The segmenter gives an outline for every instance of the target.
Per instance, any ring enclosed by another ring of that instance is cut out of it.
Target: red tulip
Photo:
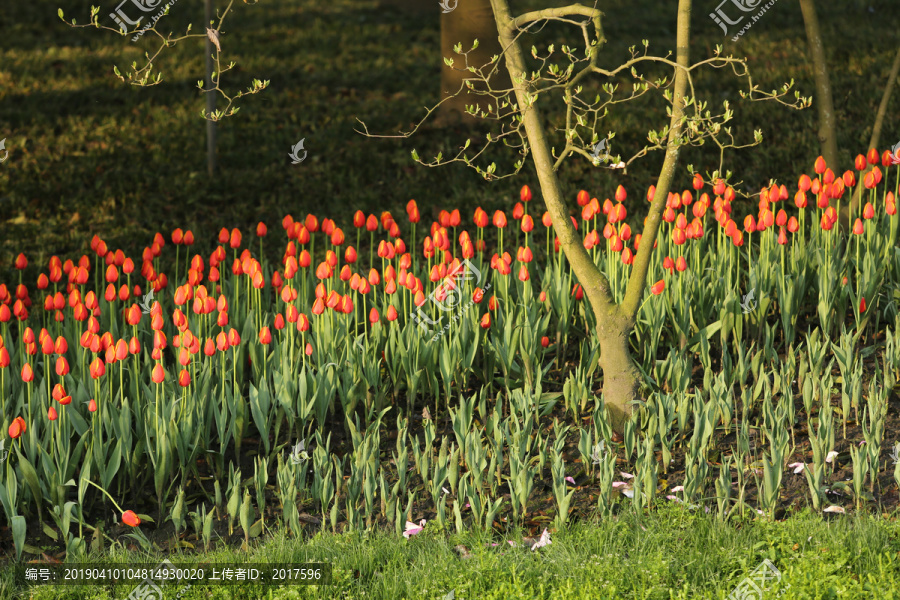
[[[693,176],[692,186],[694,190],[701,190],[704,184],[702,176],[698,172]]]
[[[154,383],[159,384],[163,382],[165,377],[165,373],[163,368],[161,364],[157,363],[154,367],[152,371],[151,378]]]
[[[651,293],[654,295],[658,295],[662,293],[665,288],[665,281],[661,279],[656,283],[651,286]]]
[[[860,235],[864,233],[864,229],[863,224],[861,219],[857,218],[854,223],[852,231],[854,235]]]
[[[48,411],[48,420],[53,421],[57,420],[58,416],[57,412],[53,406],[51,406]]]
[[[12,439],[16,439],[22,435],[26,430],[26,424],[23,418],[19,416],[11,423],[8,429],[8,434]]]
[[[524,282],[529,280],[529,274],[527,266],[523,263],[520,267],[518,274],[518,277],[520,281]]]
[[[863,313],[866,311],[866,301],[864,297],[862,297],[860,301],[859,311],[861,315]]]
[[[353,226],[359,229],[365,226],[366,218],[364,214],[361,210],[357,210],[354,214],[353,219]]]
[[[242,238],[242,234],[237,228],[233,228],[231,232],[229,241],[229,245],[232,249],[236,249],[240,246]]]
[[[27,259],[23,253],[20,253],[15,260],[15,268],[19,270],[24,270],[27,266],[28,262]]]
[[[529,202],[532,198],[532,193],[528,185],[524,185],[520,191],[520,198],[522,202]]]
[[[480,326],[484,329],[488,329],[490,327],[491,323],[491,319],[490,312],[484,314],[480,322]]]
[[[621,185],[616,188],[615,197],[616,201],[620,203],[624,202],[627,197],[626,189]]]
[[[10,356],[7,349],[4,347],[0,347],[0,368],[5,368],[9,366],[10,362]]]
[[[541,339],[541,345],[543,348],[547,348],[549,346],[550,342],[549,337],[545,336],[544,335]]]
[[[880,161],[880,157],[879,153],[876,148],[871,148],[867,155],[867,159],[870,165],[877,165]]]
[[[816,160],[814,164],[814,169],[817,174],[822,175],[826,170],[826,164],[824,158],[820,155]]]
[[[186,387],[190,385],[191,380],[189,371],[185,369],[182,369],[179,374],[178,380],[180,387]]]
[[[127,510],[122,515],[122,522],[132,527],[136,527],[140,525],[141,521],[139,517],[131,510]]]
[[[90,399],[88,406],[89,413],[90,412],[96,412],[98,408],[97,405],[96,401],[94,399]]]
[[[97,356],[90,364],[90,374],[93,379],[97,379],[105,374],[105,363]]]
[[[305,348],[305,352],[307,356],[311,356],[313,353],[313,348],[311,344],[312,343],[307,343]]]
[[[377,309],[373,307],[373,308],[370,309],[369,318],[370,323],[373,325],[379,322],[380,318],[379,313]]]
[[[263,326],[259,332],[259,340],[261,344],[266,345],[270,344],[272,339],[270,331],[268,326]]]
[[[505,215],[502,211],[498,210],[494,213],[493,219],[493,223],[495,227],[501,228],[505,228],[507,224],[507,220]]]
[[[29,363],[25,363],[22,368],[21,373],[21,377],[23,382],[28,383],[32,382],[34,378],[33,370]]]
[[[521,229],[524,233],[528,233],[533,230],[534,226],[533,218],[529,215],[524,215],[520,225]]]
[[[863,218],[868,220],[874,217],[874,209],[873,205],[869,202],[867,202],[863,210]]]

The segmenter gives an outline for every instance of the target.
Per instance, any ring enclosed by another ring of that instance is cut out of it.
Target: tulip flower
[[[490,327],[491,323],[491,319],[490,312],[488,312],[483,315],[480,322],[480,326],[484,329],[488,329]]]
[[[520,191],[520,198],[522,202],[529,202],[532,198],[532,193],[528,185],[524,185]]]
[[[23,382],[28,383],[32,382],[34,378],[33,370],[29,363],[25,363],[22,368],[21,373],[21,378]]]
[[[163,382],[165,377],[165,373],[163,368],[161,364],[157,363],[154,367],[151,374],[151,379],[154,383],[159,384]]]
[[[24,270],[27,266],[28,262],[27,259],[23,253],[20,253],[16,258],[14,263],[16,270]]]
[[[550,342],[549,337],[544,335],[541,339],[541,345],[543,348],[547,348],[549,346]]]
[[[259,342],[264,345],[268,345],[272,341],[272,337],[268,326],[263,326],[259,332]]]
[[[178,379],[179,385],[182,387],[186,387],[190,385],[191,380],[189,371],[185,369],[182,369],[179,374]]]
[[[661,279],[657,282],[651,286],[651,293],[654,295],[658,295],[662,293],[665,288],[665,281]]]
[[[127,510],[122,515],[122,522],[132,527],[138,527],[141,522],[140,518],[131,510]]]
[[[859,310],[860,315],[866,311],[866,302],[865,297],[862,297],[860,301]]]
[[[89,412],[96,412],[98,408],[97,404],[95,400],[96,399],[90,399],[89,403],[88,404],[88,408]]]
[[[864,229],[863,224],[861,219],[857,218],[856,219],[853,226],[852,233],[856,235],[860,235],[864,233]]]

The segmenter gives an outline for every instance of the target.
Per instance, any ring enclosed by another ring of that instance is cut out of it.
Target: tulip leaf
[[[16,515],[10,519],[12,528],[15,549],[16,551],[16,561],[20,560],[22,552],[25,547],[26,531],[27,527],[25,517]]]

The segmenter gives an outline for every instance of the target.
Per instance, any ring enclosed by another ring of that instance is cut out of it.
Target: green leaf
[[[15,550],[16,550],[16,561],[20,560],[22,552],[25,546],[26,532],[26,522],[24,516],[14,516],[11,520]]]

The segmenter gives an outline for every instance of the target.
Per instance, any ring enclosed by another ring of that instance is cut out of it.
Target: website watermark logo
[[[164,15],[169,7],[175,4],[178,0],[170,0],[166,3],[161,0],[123,0],[109,16],[117,23],[122,33],[128,33],[131,27],[138,27],[146,16],[139,13],[149,13],[157,10],[156,14],[150,19],[148,24],[133,36],[131,41],[135,42],[154,26],[157,21]],[[133,20],[130,15],[141,15]]]
[[[892,165],[896,165],[900,164],[900,140],[891,149],[890,161]],[[0,149],[2,149],[2,142],[0,142]]]
[[[749,293],[744,295],[740,304],[743,314],[747,314],[753,311],[756,307],[754,299],[755,288],[752,288]]]
[[[292,447],[292,450],[289,456],[292,464],[298,465],[310,458],[309,454],[305,451],[305,441],[301,440],[299,443]]]
[[[2,158],[0,158],[0,163],[4,162],[7,160],[9,152],[5,150],[5,144],[6,138],[5,138],[1,140],[0,141],[0,150],[4,151],[4,154]]]
[[[475,287],[479,287],[482,281],[482,273],[472,262],[466,259],[448,273],[443,282],[437,286],[422,305],[418,307],[416,312],[409,314],[423,330],[429,333],[434,333],[433,342],[442,336],[445,330],[449,329],[452,322],[460,319],[459,313],[475,304],[474,299],[470,299],[468,303],[463,306],[463,291],[459,283],[463,281],[475,281]],[[439,315],[436,320],[432,320],[422,308],[430,304],[442,312],[456,312],[450,318],[450,322],[437,332],[429,326],[437,326],[444,317]],[[484,291],[490,290],[490,283],[484,287]]]
[[[769,2],[762,6],[763,0],[723,0],[709,16],[715,22],[722,28],[725,35],[729,36],[729,26],[736,26],[743,22],[747,15],[742,15],[739,13],[749,13],[755,11],[759,8],[758,12],[754,15],[750,15],[750,21],[743,26],[731,40],[735,42],[760,19],[765,12],[774,5],[777,0],[769,0]],[[735,21],[730,18],[734,15],[740,15]],[[727,7],[728,13],[723,9],[723,5]]]
[[[727,598],[727,600],[762,600],[764,592],[780,581],[782,577],[781,573],[770,560],[765,559],[749,576],[743,579]],[[778,593],[776,597],[781,596],[790,586],[788,585]]]
[[[163,595],[162,589],[156,584],[156,577],[168,571],[169,568],[175,565],[166,559],[159,564],[155,568],[151,569],[150,576],[146,578],[130,592],[126,599],[127,600],[161,599]],[[167,584],[163,581],[163,585]]]
[[[450,6],[450,0],[443,0],[438,4],[442,8],[442,12],[446,14],[447,13],[452,12],[456,8],[458,4],[458,0],[454,0],[452,6]]]
[[[307,156],[307,152],[303,146],[305,139],[306,138],[302,138],[297,144],[292,147],[291,152],[288,156],[293,160],[292,164],[298,164],[304,160]],[[302,157],[297,156],[301,150],[303,153]]]
[[[142,300],[139,304],[143,314],[150,314],[152,305],[154,298],[154,291],[152,287],[148,294],[142,296]]]
[[[613,159],[610,153],[611,145],[608,140],[608,138],[607,137],[595,144],[592,150],[591,155],[592,161],[595,166],[600,166],[600,162],[606,163],[610,163]],[[618,169],[626,167],[623,161],[618,163],[610,164],[606,164],[602,165],[611,169]]]

